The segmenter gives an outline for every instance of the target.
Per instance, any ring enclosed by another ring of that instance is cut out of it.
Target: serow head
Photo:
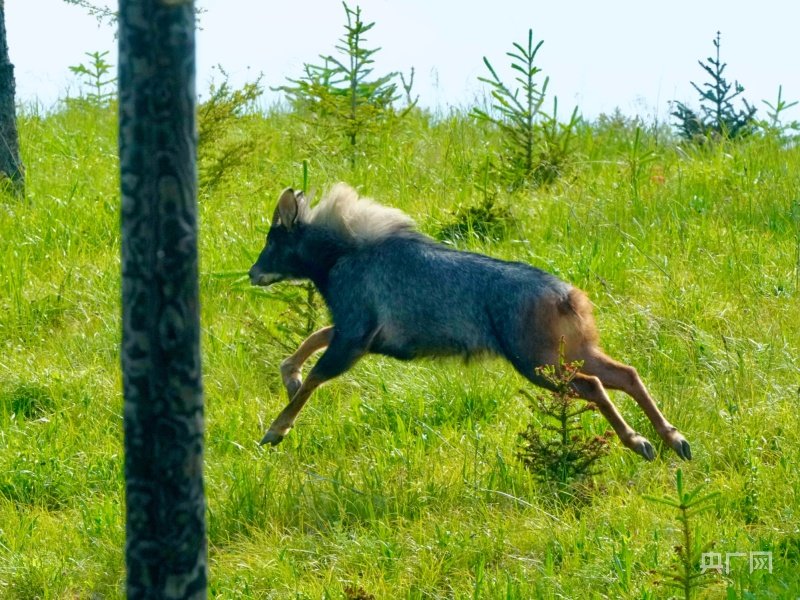
[[[303,193],[288,188],[281,193],[278,201],[264,247],[255,263],[249,271],[251,285],[267,286],[279,281],[306,277],[303,267],[304,261],[301,252],[301,245],[305,219],[308,208],[308,203]]]

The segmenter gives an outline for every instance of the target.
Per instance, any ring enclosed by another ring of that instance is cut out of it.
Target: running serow
[[[417,232],[408,214],[359,197],[354,188],[338,183],[315,207],[311,208],[303,193],[288,189],[281,192],[264,248],[248,274],[253,285],[267,286],[285,279],[311,279],[329,307],[333,324],[314,333],[279,367],[290,401],[263,437],[261,444],[278,444],[290,430],[311,393],[323,383],[349,370],[364,354],[377,353],[403,360],[426,356],[474,356],[488,353],[505,357],[517,371],[534,384],[551,390],[552,385],[537,373],[537,366],[558,365],[562,339],[566,361],[582,361],[582,367],[572,383],[578,396],[596,405],[624,445],[649,461],[655,458],[654,446],[625,422],[605,390],[620,389],[635,399],[661,438],[684,460],[692,458],[689,443],[662,415],[634,368],[611,359],[600,349],[591,304],[584,292],[533,266],[449,248]],[[303,381],[300,368],[313,353],[326,349]]]

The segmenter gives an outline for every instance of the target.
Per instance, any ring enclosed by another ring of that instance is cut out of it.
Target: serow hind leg
[[[688,460],[692,458],[690,445],[684,437],[664,416],[660,411],[644,385],[635,368],[615,361],[598,350],[594,351],[584,358],[584,364],[580,371],[594,376],[598,378],[606,388],[620,390],[632,397],[644,412],[663,441],[668,445],[684,460]]]
[[[627,447],[649,461],[655,460],[655,452],[652,445],[646,438],[634,431],[621,415],[606,393],[601,382],[597,377],[589,376],[579,373],[572,382],[573,388],[580,397],[596,405],[602,414],[610,424],[622,443]]]

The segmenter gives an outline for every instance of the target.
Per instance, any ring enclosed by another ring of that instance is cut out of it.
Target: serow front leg
[[[314,352],[326,347],[330,344],[334,330],[333,326],[327,326],[313,333],[305,340],[302,343],[294,353],[283,361],[280,366],[280,371],[283,384],[287,392],[290,401],[300,388],[302,383],[301,370],[302,366]]]
[[[365,352],[365,345],[354,340],[345,338],[337,332],[330,338],[330,344],[324,353],[294,394],[289,403],[273,422],[261,441],[261,445],[269,444],[274,446],[281,442],[287,433],[292,428],[299,413],[314,390],[322,384],[348,370]]]

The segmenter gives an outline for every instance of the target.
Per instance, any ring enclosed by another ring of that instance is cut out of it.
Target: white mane
[[[359,198],[357,191],[345,183],[335,184],[316,206],[311,209],[308,220],[311,224],[331,229],[343,236],[360,244],[381,240],[396,232],[414,230],[415,224],[411,217],[398,209],[384,206],[368,198]]]

